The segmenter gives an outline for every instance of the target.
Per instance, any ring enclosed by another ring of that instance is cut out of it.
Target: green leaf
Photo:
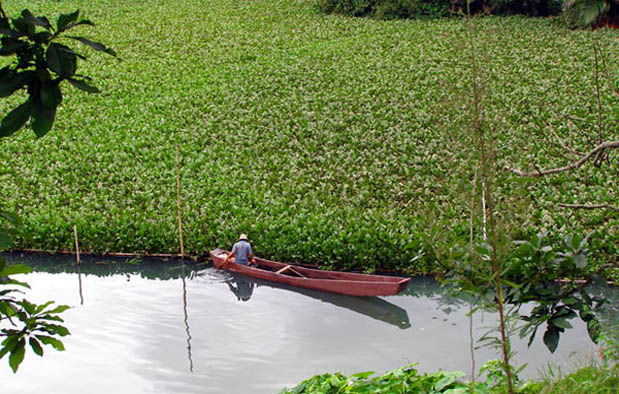
[[[5,268],[2,272],[0,272],[3,276],[8,276],[18,274],[24,274],[32,272],[31,268],[25,265],[21,264],[13,264],[15,265],[10,265],[6,267]]]
[[[531,346],[536,336],[537,331],[537,327],[535,327],[535,328],[532,332],[529,338],[527,345],[529,347]]]
[[[30,337],[29,339],[29,343],[31,347],[35,354],[36,354],[39,356],[43,356],[44,351],[37,339],[33,337]]]
[[[32,79],[35,75],[34,71],[29,70],[18,73],[12,70],[8,70],[0,76],[0,96],[2,98],[11,96],[13,93],[27,85]]]
[[[0,137],[6,137],[10,136],[23,127],[30,117],[32,113],[33,107],[33,103],[30,99],[25,102],[16,108],[11,111],[2,121],[0,125]]]
[[[37,314],[41,312],[47,307],[53,303],[53,301],[49,301],[45,303],[37,306],[34,312],[34,314]]]
[[[51,334],[57,334],[64,337],[65,336],[70,335],[70,334],[69,330],[65,327],[60,325],[54,324],[43,324],[44,329],[50,333]]]
[[[28,22],[24,17],[18,17],[20,18],[12,19],[12,20],[14,28],[25,35],[32,36],[35,32],[35,25],[32,25],[34,24]]]
[[[108,54],[112,56],[117,57],[117,56],[116,52],[112,49],[107,47],[103,44],[98,42],[92,41],[83,37],[73,36],[68,36],[66,37],[80,42],[82,42],[81,43],[90,47],[97,51],[100,51]]]
[[[8,346],[2,345],[2,347],[0,349],[0,359],[2,359],[10,350]]]
[[[84,19],[77,22],[71,23],[67,25],[64,29],[66,31],[78,26],[82,25],[95,26],[95,24],[89,20],[85,19]]]
[[[46,52],[47,66],[53,71],[62,77],[67,78],[71,77],[75,74],[77,66],[77,56],[73,50],[61,44],[51,43]]]
[[[36,307],[35,304],[32,303],[24,299],[21,301],[17,303],[22,306],[26,311],[29,314],[33,314]]]
[[[555,319],[551,319],[548,324],[552,324],[558,327],[560,327],[565,329],[569,329],[573,327],[565,318],[559,318]]]
[[[368,371],[366,372],[361,372],[351,375],[351,377],[358,379],[365,379],[374,374],[376,372],[372,371]]]
[[[100,90],[96,87],[90,85],[83,80],[73,79],[75,78],[70,78],[67,80],[71,83],[70,84],[79,89],[85,91],[89,93],[100,93]]]
[[[60,105],[62,101],[62,93],[60,89],[58,81],[53,81],[50,80],[43,82],[40,92],[40,97],[41,101],[47,108],[54,109]]]
[[[55,308],[46,312],[47,315],[61,313],[71,308],[67,305],[60,305]]]
[[[79,9],[74,12],[70,14],[62,14],[58,17],[57,24],[57,30],[58,32],[62,32],[68,24],[74,22],[78,19],[79,15]]]
[[[447,388],[449,386],[456,382],[456,378],[453,376],[446,376],[444,377],[434,384],[434,390],[440,392]]]
[[[26,22],[35,26],[39,26],[45,28],[46,30],[50,30],[51,29],[51,25],[49,21],[45,16],[40,17],[36,17],[28,10],[26,9],[22,11],[22,16]]]
[[[18,281],[12,279],[5,283],[6,284],[15,285],[24,287],[26,288],[30,288],[30,287],[27,283]]]
[[[25,355],[25,340],[22,338],[16,345],[12,351],[9,357],[9,364],[15,374],[16,370],[17,372],[19,366],[23,360]]]
[[[50,33],[46,31],[42,32],[40,32],[35,34],[32,38],[35,42],[43,43],[47,44],[52,38],[54,36]]]
[[[28,43],[24,41],[14,38],[2,38],[2,44],[0,47],[0,56],[8,56],[16,54],[19,50],[27,47]]]
[[[37,138],[41,138],[50,131],[53,125],[55,117],[56,112],[56,108],[49,108],[43,104],[38,99],[33,108],[32,112],[32,116],[33,120],[31,126]]]
[[[64,351],[65,349],[63,343],[59,340],[55,338],[49,336],[43,335],[35,335],[36,338],[42,343],[46,345],[50,345],[54,348],[59,351]]]
[[[550,351],[552,353],[554,353],[558,345],[559,339],[559,332],[554,327],[549,325],[543,337],[543,341],[546,346]]]

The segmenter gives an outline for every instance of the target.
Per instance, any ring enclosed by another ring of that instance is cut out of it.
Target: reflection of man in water
[[[255,265],[255,259],[253,258],[253,254],[251,246],[248,240],[247,235],[241,234],[237,243],[235,243],[230,254],[225,258],[224,263],[225,263],[233,258],[233,262],[244,265],[253,264]]]
[[[240,280],[236,280],[226,281],[230,289],[236,296],[238,301],[248,301],[253,293],[253,290],[255,286],[255,283],[250,281]],[[233,284],[233,281],[236,285],[236,288]]]

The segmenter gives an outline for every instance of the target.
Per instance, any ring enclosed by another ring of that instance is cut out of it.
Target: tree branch
[[[614,206],[607,204],[594,204],[590,205],[580,204],[573,204],[559,203],[558,205],[559,207],[575,209],[583,209],[587,210],[604,209],[609,209],[615,211],[619,211],[619,207],[618,206]]]
[[[584,155],[584,153],[573,149],[569,146],[565,145],[562,140],[556,132],[551,123],[545,120],[542,121],[550,131],[553,137],[555,138],[556,142],[546,139],[548,143],[554,144],[559,146],[559,147],[577,157],[572,157],[572,161],[573,160],[578,157]],[[571,128],[570,130],[570,137],[571,135]],[[571,141],[570,144],[571,146]]]
[[[504,166],[504,170],[508,171],[523,177],[538,177],[572,170],[581,167],[585,162],[599,153],[607,149],[614,149],[619,148],[619,140],[614,141],[608,141],[599,145],[589,152],[580,159],[566,166],[545,170],[538,170],[534,172],[524,172],[520,170],[512,168],[508,166]]]

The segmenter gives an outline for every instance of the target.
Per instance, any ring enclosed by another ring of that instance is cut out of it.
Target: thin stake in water
[[[180,254],[181,258],[184,258],[184,251],[183,238],[182,227],[181,212],[180,181],[179,158],[180,154],[179,153],[179,147],[177,142],[176,147],[176,174],[177,196],[177,208],[178,226],[180,246]]]

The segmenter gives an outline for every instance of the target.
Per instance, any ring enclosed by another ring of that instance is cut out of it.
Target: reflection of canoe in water
[[[330,304],[356,312],[369,317],[398,327],[404,329],[411,327],[407,311],[399,306],[378,297],[356,297],[331,293],[296,287],[269,281],[265,281],[233,273],[230,281],[237,286],[233,286],[227,282],[232,292],[236,295],[239,300],[248,301],[251,297],[254,288],[263,286],[290,291]],[[240,295],[238,289],[247,289],[251,289],[250,294]]]
[[[256,278],[308,289],[318,290],[347,295],[362,296],[394,295],[404,290],[410,278],[329,271],[311,269],[289,264],[275,262],[263,259],[257,258],[258,268],[223,261],[229,253],[221,249],[216,249],[210,252],[211,258],[216,268],[239,273]]]

